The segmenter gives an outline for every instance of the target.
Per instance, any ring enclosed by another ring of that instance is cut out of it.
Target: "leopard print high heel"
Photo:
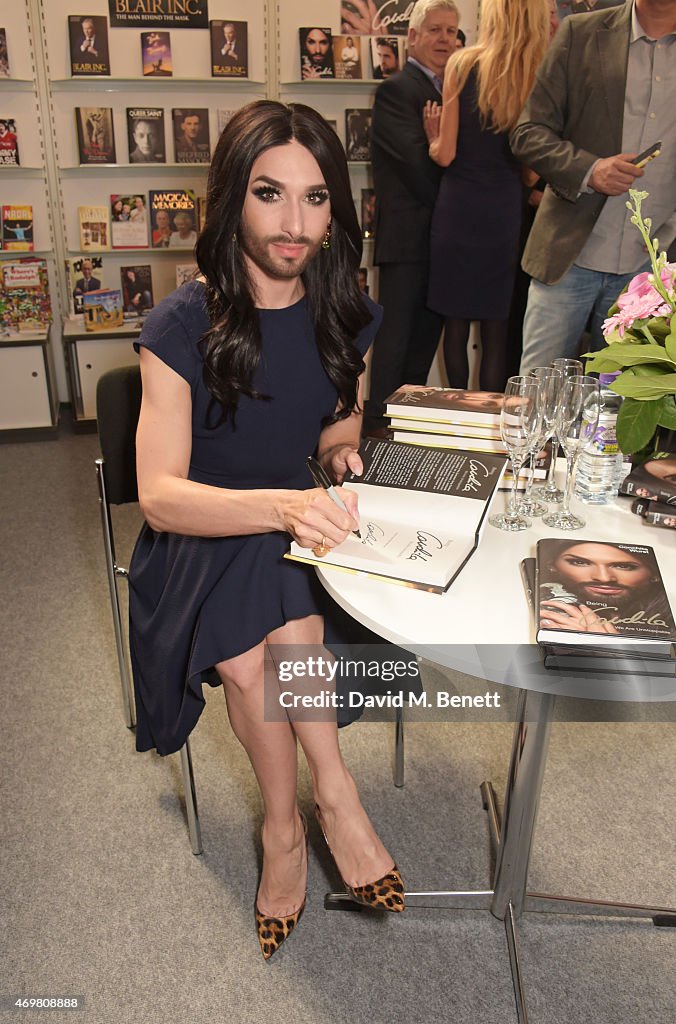
[[[306,896],[299,909],[292,914],[278,917],[261,914],[256,901],[254,905],[256,928],[263,958],[267,961],[280,947],[293,931],[297,925],[303,913],[306,903]],[[308,843],[308,831],[306,817],[299,810],[299,814],[304,829],[306,848]]]
[[[394,912],[403,912],[405,908],[404,887],[402,877],[395,864],[389,872],[374,882],[359,886],[350,886],[341,878],[342,883],[354,902],[373,909]],[[324,829],[319,807],[315,805],[315,814],[320,828],[328,849],[335,863],[335,859]]]

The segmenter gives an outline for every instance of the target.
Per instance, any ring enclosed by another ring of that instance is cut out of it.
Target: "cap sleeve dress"
[[[199,537],[154,531],[144,523],[130,562],[130,645],[137,709],[137,750],[156,748],[161,755],[180,749],[204,707],[203,682],[219,685],[213,665],[250,649],[287,621],[320,612],[314,571],[283,559],[291,538],[281,531],[245,536]],[[262,340],[261,360],[252,380],[255,389],[269,400],[240,399],[235,421],[210,429],[206,424],[210,397],[203,383],[199,339],[209,327],[203,284],[190,281],[162,302],[150,314],[137,345],[147,348],[189,383],[192,396],[192,448],[188,478],[205,484],[236,489],[271,488],[307,489],[313,485],[304,463],[316,448],[323,418],[333,413],[339,398],[320,361],[306,299],[284,309],[259,310]],[[383,316],[380,307],[364,296],[373,319],[353,342],[363,356],[369,347]]]

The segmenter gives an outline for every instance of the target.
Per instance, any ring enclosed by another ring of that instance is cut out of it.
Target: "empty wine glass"
[[[534,493],[537,498],[552,504],[561,503],[564,494],[556,485],[555,479],[556,463],[558,454],[559,440],[556,433],[555,419],[552,425],[551,442],[551,462],[545,487],[536,489]],[[558,358],[552,361],[552,367],[561,373],[561,385],[565,379],[572,376],[584,374],[584,367],[580,360],[569,358]]]
[[[556,427],[557,436],[566,456],[566,476],[562,508],[543,517],[543,523],[548,526],[566,530],[575,530],[583,528],[586,521],[570,512],[570,500],[576,462],[580,453],[593,438],[597,427],[600,409],[600,396],[598,379],[584,375],[567,377],[563,384],[561,398],[558,408]]]
[[[550,366],[543,366],[532,369],[529,373],[539,382],[540,390],[540,398],[542,417],[540,434],[534,438],[534,442],[528,456],[529,472],[524,493],[517,507],[517,513],[528,516],[543,516],[547,511],[546,506],[537,501],[533,492],[533,486],[536,457],[551,437],[555,419],[562,375],[558,369]]]
[[[530,527],[531,521],[517,512],[517,488],[519,472],[530,449],[541,428],[541,417],[540,390],[538,380],[532,376],[518,375],[509,378],[506,385],[500,424],[501,436],[510,457],[513,480],[507,512],[491,516],[489,522],[497,528],[513,532],[521,531]]]

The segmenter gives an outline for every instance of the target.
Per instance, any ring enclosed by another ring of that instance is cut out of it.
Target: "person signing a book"
[[[574,631],[614,634],[625,632],[622,624],[638,615],[645,621],[664,610],[661,598],[650,587],[658,581],[652,565],[637,546],[619,546],[595,542],[550,541],[550,545],[555,545],[552,558],[540,572],[540,628],[559,628]]]
[[[353,900],[393,912],[404,909],[403,886],[395,864],[367,817],[338,745],[335,712],[324,721],[264,720],[264,665],[274,668],[277,644],[309,645],[324,654],[325,620],[314,571],[283,559],[292,537],[305,549],[336,547],[359,525],[355,497],[343,489],[344,510],[310,480],[305,458],[312,453],[338,483],[349,468],[359,474],[360,395],[365,354],[380,323],[381,309],[359,291],[356,278],[362,247],[345,155],[336,133],[320,114],[305,106],[261,100],[237,110],[220,137],[209,172],[206,221],[195,254],[203,278],[183,285],[150,312],[139,341],[143,396],[137,438],[137,471],[141,508],[146,518],[130,566],[130,640],[138,716],[137,747],[166,754],[180,749],[203,710],[202,683],[223,684],[232,728],[251,759],[264,803],[263,864],[255,904],[257,929],[263,957],[269,958],[294,928],[304,908],[307,873],[307,825],[297,805],[297,742],[308,759],[318,820]]]

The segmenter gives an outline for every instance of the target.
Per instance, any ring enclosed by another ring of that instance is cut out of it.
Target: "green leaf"
[[[645,446],[653,435],[657,426],[658,412],[660,403],[656,401],[649,402],[626,398],[619,411],[617,423],[617,438],[620,449],[625,454],[632,454]]]
[[[613,383],[613,390],[626,397],[634,398],[638,400],[647,401],[676,393],[676,373],[659,373],[656,368],[652,368],[648,377],[634,373],[632,369],[623,372]],[[648,368],[636,367],[638,371]]]
[[[664,363],[670,368],[676,369],[676,361],[672,359],[663,347],[654,343],[648,344],[638,344],[629,342],[616,342],[609,346],[610,352],[606,354],[619,365],[630,366],[643,363]]]
[[[664,345],[665,343],[665,350],[672,359],[676,359],[676,314],[675,312],[670,321],[670,332],[665,338]]]
[[[672,430],[676,429],[676,397],[672,396],[664,396],[660,401],[656,403],[658,410],[658,425],[662,426],[668,429]]]
[[[604,349],[598,352],[585,354],[581,357],[587,360],[585,372],[589,372],[602,373],[615,371],[623,365],[611,356],[609,349]]]

